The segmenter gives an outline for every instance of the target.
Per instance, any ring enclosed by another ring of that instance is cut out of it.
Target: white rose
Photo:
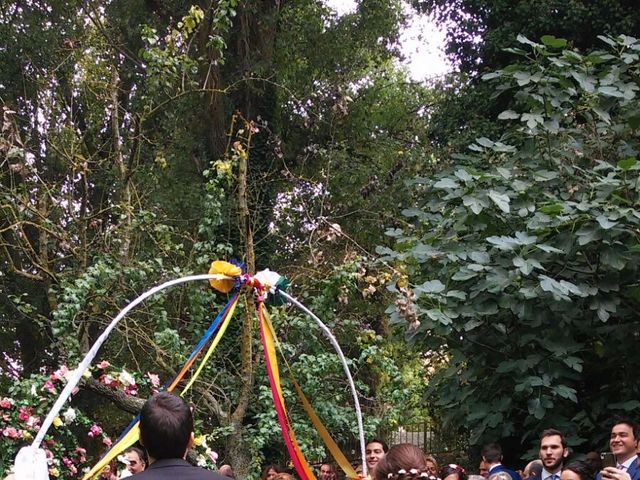
[[[65,425],[69,425],[75,421],[77,416],[75,411],[73,408],[69,408],[63,413],[63,417]]]

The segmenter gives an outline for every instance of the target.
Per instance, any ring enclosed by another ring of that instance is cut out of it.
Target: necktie
[[[624,465],[620,464],[618,464],[617,467],[617,469],[624,471],[626,470],[626,467]]]

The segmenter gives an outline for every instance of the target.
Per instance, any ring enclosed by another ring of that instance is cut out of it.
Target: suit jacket
[[[528,478],[528,480],[542,480],[542,471],[540,474],[536,475],[533,476]],[[560,477],[561,471],[559,471],[555,474],[558,475],[558,479]],[[589,480],[591,479],[586,479]]]
[[[136,480],[228,480],[228,478],[222,476],[218,473],[194,466],[182,459],[162,459],[154,462],[142,472],[129,477]]]
[[[640,455],[638,459],[639,460],[632,462],[632,463],[628,468],[626,471],[628,473],[632,480],[640,480],[640,468],[638,464],[640,461]],[[603,480],[600,472],[598,472],[596,476],[596,480]]]
[[[521,479],[520,475],[516,472],[508,468],[501,464],[491,468],[489,471],[489,477],[495,473],[504,472],[510,475],[512,479],[513,480],[521,480]]]

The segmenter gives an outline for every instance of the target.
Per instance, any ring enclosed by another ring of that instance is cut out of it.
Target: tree
[[[0,51],[3,127],[0,136],[1,334],[0,385],[7,390],[17,376],[37,382],[35,374],[55,372],[60,363],[75,364],[108,322],[134,296],[169,277],[207,270],[210,260],[236,255],[252,266],[251,233],[261,246],[255,258],[256,269],[266,265],[303,282],[315,293],[321,280],[343,278],[343,270],[324,267],[305,271],[302,267],[315,252],[299,251],[299,264],[289,268],[269,227],[280,192],[288,192],[304,177],[326,185],[339,200],[339,208],[324,211],[329,225],[340,215],[358,218],[354,211],[367,206],[367,195],[353,193],[359,189],[375,190],[367,171],[369,164],[385,175],[384,193],[369,210],[385,205],[411,164],[399,152],[418,142],[408,126],[420,131],[425,116],[412,117],[425,93],[418,88],[401,86],[391,67],[394,43],[402,17],[399,2],[362,1],[356,13],[338,20],[320,2],[222,1],[200,6],[181,2],[79,2],[45,1],[27,13],[18,1],[0,7],[0,30],[8,48]],[[189,287],[172,290],[138,308],[113,335],[102,353],[115,365],[109,373],[94,372],[75,401],[88,418],[117,417],[114,408],[104,408],[105,401],[124,409],[123,420],[141,403],[104,380],[116,372],[157,372],[165,379],[174,373],[224,301],[211,291]],[[194,388],[197,413],[218,445],[224,440],[227,456],[240,476],[255,475],[262,452],[276,450],[279,440],[270,433],[258,440],[255,427],[268,412],[262,383],[258,386],[260,402],[252,404],[260,361],[251,334],[253,317],[249,314],[228,333],[231,340],[245,332],[240,353],[234,340],[222,343],[218,356]],[[353,331],[370,325],[383,334],[380,306],[364,315],[344,307],[345,326],[335,325],[341,338],[360,340],[349,351],[354,364],[361,367],[361,383],[370,389],[369,412],[394,412],[376,398],[378,389],[394,383],[392,356],[379,346],[383,339],[367,328],[361,339]],[[382,208],[360,221],[345,224],[337,244],[323,237],[322,245],[336,259],[358,262],[352,237],[368,238],[362,227],[378,226],[386,214]],[[358,280],[327,297],[323,309],[334,315],[331,300],[381,284],[358,270]],[[318,373],[318,366],[335,367],[335,360],[313,343],[299,369]],[[331,413],[330,397],[318,393],[319,410]],[[331,427],[353,430],[340,411]],[[321,153],[298,163],[314,144]],[[335,45],[330,55],[317,49],[318,44]],[[322,451],[310,434],[309,451]],[[376,121],[357,129],[370,112]],[[349,93],[354,98],[353,117],[349,118]],[[394,116],[382,114],[387,106],[393,106]],[[381,348],[378,357],[362,353]],[[342,161],[354,157],[356,169]],[[371,251],[373,241],[357,252]],[[368,299],[350,305],[371,305]],[[282,169],[292,174],[283,180]]]
[[[432,0],[416,0],[412,3],[420,10],[432,13],[440,24],[447,27],[447,52],[453,61],[459,63],[461,71],[469,73],[502,67],[510,62],[509,54],[503,50],[510,46],[519,34],[535,39],[547,34],[567,39],[570,45],[581,50],[588,50],[597,46],[596,37],[600,34],[618,35],[623,34],[632,35],[640,31],[640,17],[633,1],[626,0],[600,1],[574,0],[565,1],[551,0],[533,3],[522,0],[517,1],[491,0],[458,0],[454,1]]]
[[[638,40],[629,36],[600,37],[606,49],[583,53],[567,48],[567,40],[545,35],[538,44],[520,35],[519,61],[484,77],[492,82],[496,95],[511,97],[514,107],[499,114],[503,133],[495,138],[478,137],[465,154],[453,154],[454,164],[432,178],[415,178],[415,203],[402,212],[412,226],[388,231],[395,248],[379,248],[382,258],[406,270],[411,284],[394,286],[398,296],[393,321],[406,326],[408,339],[420,350],[435,352],[447,361],[432,380],[427,392],[449,426],[468,428],[473,443],[510,437],[535,450],[535,437],[543,428],[554,427],[564,431],[572,448],[592,448],[605,440],[608,422],[614,414],[638,414],[636,374],[640,359],[637,354],[638,262],[638,132],[640,115],[636,100],[640,69]]]

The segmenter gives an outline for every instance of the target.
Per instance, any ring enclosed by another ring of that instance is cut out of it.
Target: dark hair
[[[497,443],[490,443],[485,445],[484,445],[481,452],[481,456],[488,462],[492,463],[501,461],[502,457],[502,451],[501,446]]]
[[[368,441],[367,441],[365,446],[370,444],[373,443],[378,443],[382,445],[383,449],[383,450],[386,454],[389,450],[389,449],[388,445],[382,440],[377,438],[375,438]]]
[[[623,424],[630,426],[635,440],[640,438],[639,425],[628,417],[620,417],[615,419],[612,425],[612,428],[618,425]]]
[[[375,480],[399,479],[403,480],[408,479],[418,478],[419,474],[426,470],[426,458],[424,452],[419,448],[411,444],[406,443],[395,445],[389,449],[385,456],[378,462],[375,471]],[[382,443],[374,439],[371,443],[375,441]],[[410,471],[415,470],[415,474]],[[406,473],[399,473],[403,471]]]
[[[591,467],[587,462],[580,460],[574,460],[564,465],[563,470],[569,470],[575,473],[582,480],[594,480],[595,473]],[[626,423],[625,421],[620,423]]]
[[[263,470],[261,476],[261,480],[266,480],[267,475],[269,471],[269,470],[273,470],[277,473],[281,473],[282,469],[277,465],[273,464],[268,464]]]
[[[536,477],[541,475],[543,469],[543,465],[541,461],[539,460],[537,461],[533,461],[529,471],[530,477],[535,476],[537,476]]]
[[[145,468],[148,466],[148,460],[146,452],[141,448],[134,446],[131,447],[127,449],[126,449],[124,453],[126,453],[133,452],[137,454],[141,462],[144,464]]]
[[[140,416],[140,434],[143,444],[150,456],[155,459],[182,458],[186,452],[193,429],[193,418],[190,408],[183,399],[167,392],[160,392],[147,400],[142,408]]]
[[[320,469],[323,467],[321,466],[327,465],[330,469],[333,474],[336,474],[337,472],[335,467],[332,463],[328,462],[324,462],[320,465]]]
[[[559,436],[561,440],[561,446],[566,449],[566,442],[563,433],[558,430],[554,429],[545,429],[540,435],[540,441],[545,438],[551,436]]]
[[[466,472],[463,467],[456,464],[447,464],[442,469],[441,478],[443,479],[452,474],[457,474],[458,480],[467,480],[467,476]]]

